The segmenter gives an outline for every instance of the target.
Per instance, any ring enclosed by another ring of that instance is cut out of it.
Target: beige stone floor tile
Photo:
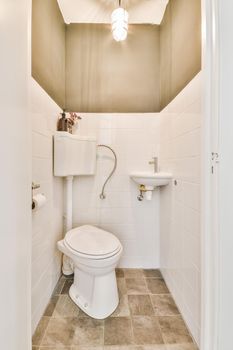
[[[105,320],[104,339],[104,345],[127,345],[132,344],[132,327],[130,318],[126,317],[113,317]]]
[[[69,278],[62,276],[59,280],[49,303],[33,337],[33,345],[32,350],[199,350],[194,344],[186,326],[165,283],[159,270],[153,269],[122,269],[118,268],[116,272],[120,301],[119,306],[110,317],[102,321],[93,319],[82,311],[70,298],[68,294],[70,286],[73,282],[73,275]]]
[[[141,269],[124,269],[124,277],[127,278],[142,278],[144,277],[143,272],[143,270]]]
[[[127,295],[121,295],[119,298],[119,304],[117,308],[111,316],[112,317],[125,317],[130,316],[130,312],[129,308]]]
[[[164,344],[153,344],[155,345],[150,345],[138,346],[134,346],[134,348],[130,350],[167,350],[167,346]]]
[[[64,276],[61,276],[54,290],[53,295],[57,295],[61,294],[61,292],[64,286],[66,279]]]
[[[63,347],[65,346],[59,347],[61,346],[57,347],[58,346],[54,347],[55,346],[49,347],[51,346],[47,347],[42,346],[38,349],[41,350],[72,350],[72,347],[71,346],[67,347],[68,346]]]
[[[55,296],[52,296],[48,305],[44,313],[44,317],[45,316],[51,317],[53,313],[56,306],[57,302],[59,298],[59,296],[57,295],[53,295]]]
[[[104,349],[102,350],[167,350],[166,346],[161,344],[158,345],[156,344],[152,345],[137,345],[119,346],[104,346]]]
[[[93,346],[74,346],[70,348],[72,349],[70,350],[102,350],[105,348],[102,346],[95,347]]]
[[[124,269],[120,268],[117,268],[116,271],[116,277],[120,277],[123,278],[124,276]]]
[[[158,344],[162,344],[164,343],[157,318],[154,316],[141,316],[137,317],[132,317],[132,323],[134,340],[134,344],[140,345],[144,345],[149,344],[147,345]]]
[[[48,317],[42,317],[33,336],[32,339],[32,344],[35,346],[40,346],[45,333],[49,323],[50,318]]]
[[[146,281],[149,292],[153,294],[164,294],[169,293],[169,291],[165,283],[162,279],[148,278],[147,277]]]
[[[188,330],[181,316],[159,316],[158,318],[162,333],[164,340],[165,344],[187,343],[191,343],[193,342]]]
[[[46,346],[69,346],[73,345],[98,346],[103,345],[103,321],[86,318],[68,317],[66,318],[51,318],[44,337],[41,345]]]
[[[159,278],[161,279],[162,277],[161,272],[157,269],[144,269],[143,272],[144,277],[147,278]]]
[[[180,313],[174,301],[174,300],[170,294],[153,294],[155,295],[151,295],[151,299],[155,312],[156,315],[161,316],[170,316],[179,315]]]
[[[73,283],[73,279],[66,279],[66,280],[62,289],[61,294],[68,294],[69,292],[69,290],[71,286]]]
[[[84,311],[79,308],[79,312],[78,317],[84,317],[92,319],[92,317],[91,317],[84,312]]]
[[[79,316],[79,309],[77,305],[73,302],[69,296],[70,295],[60,295],[55,307],[52,317],[75,317]]]
[[[125,278],[117,278],[117,282],[119,295],[122,295],[127,294],[127,291]]]
[[[174,345],[169,345],[167,346],[167,350],[198,350],[198,347],[194,344],[172,344]]]
[[[152,305],[151,300],[149,295],[128,295],[128,301],[131,314],[131,315],[135,316],[146,315],[151,316],[149,315],[154,315],[154,310]]]
[[[126,282],[127,294],[146,294],[148,293],[148,289],[144,278],[126,278]]]
[[[104,350],[134,350],[134,346],[128,345],[123,345],[115,346],[117,345],[111,346],[107,346],[109,345],[105,346],[104,345]]]

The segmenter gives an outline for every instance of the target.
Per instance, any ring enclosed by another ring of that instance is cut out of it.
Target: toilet
[[[113,234],[93,226],[89,225],[85,225],[73,229],[67,232],[63,240],[57,243],[58,249],[72,260],[74,267],[74,281],[69,290],[69,294],[74,303],[78,305],[80,309],[90,316],[96,319],[103,319],[111,315],[118,306],[119,299],[115,271],[123,250],[121,243]]]

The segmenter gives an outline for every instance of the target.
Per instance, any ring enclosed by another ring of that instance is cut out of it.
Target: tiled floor
[[[41,320],[33,337],[33,350],[146,350],[197,350],[169,291],[158,270],[122,269],[117,269],[117,278],[120,298],[120,302],[116,311],[108,318],[104,320],[94,320],[81,311],[70,299],[68,293],[72,280],[63,276],[58,283],[50,302]]]

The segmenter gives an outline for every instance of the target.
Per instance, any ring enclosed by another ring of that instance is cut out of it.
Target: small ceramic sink
[[[130,174],[130,176],[137,184],[145,186],[147,190],[152,190],[156,187],[167,185],[172,177],[172,175],[171,173],[159,172],[155,173],[151,172],[134,172]]]

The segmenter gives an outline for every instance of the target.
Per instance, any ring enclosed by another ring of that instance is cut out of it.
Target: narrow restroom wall
[[[135,25],[130,25],[128,38],[125,42],[117,43],[112,39],[110,24],[65,24],[58,5],[57,0],[32,0],[32,76],[56,102],[59,106],[68,110],[78,110],[84,112],[136,112],[140,113],[153,112],[158,112],[168,104],[188,83],[201,70],[201,0],[170,0],[165,13],[161,26],[145,24]]]
[[[56,129],[57,119],[60,112],[60,108],[55,103],[39,85],[33,78],[30,82],[30,111],[32,127],[32,181],[40,183],[41,187],[37,192],[41,192],[45,194],[47,201],[46,205],[37,211],[32,213],[32,264],[31,268],[32,278],[32,333],[33,333],[47,305],[60,274],[61,268],[61,257],[56,247],[56,243],[62,236],[63,224],[62,220],[63,212],[63,183],[62,179],[53,177],[53,134]]]
[[[201,0],[170,0],[167,7],[163,20],[160,27],[160,76],[161,84],[160,88],[161,94],[161,103],[160,110],[170,103],[175,96],[188,84],[201,69]]]
[[[58,5],[57,0],[32,0],[32,76],[49,95],[61,108],[65,108],[65,39],[66,27]]]
[[[102,113],[138,113],[159,112],[160,104],[160,80],[159,53],[160,47],[159,30],[159,26],[146,24],[134,25],[130,25],[127,40],[123,42],[116,42],[112,37],[111,28],[111,24],[72,24],[67,26],[66,39],[66,103],[68,110],[77,110],[81,112]]]
[[[174,181],[169,186],[165,187],[161,190],[160,202],[160,214],[161,242],[160,246],[161,266],[164,277],[175,300],[185,320],[198,344],[200,343],[200,318],[201,288],[200,284],[201,272],[200,255],[201,251],[200,240],[200,199],[201,161],[200,157],[201,141],[201,125],[202,121],[201,106],[201,97],[202,93],[201,82],[201,73],[199,73],[185,88],[161,113],[161,146],[160,153],[162,170],[171,172],[173,175],[173,179],[177,181],[176,186]]]
[[[99,195],[103,184],[113,166],[113,158],[110,152],[101,148],[98,150],[97,173],[95,177],[77,177],[74,181],[73,216],[73,222],[74,226],[85,224],[93,224],[114,233],[122,242],[124,251],[120,266],[133,268],[138,267],[151,268],[159,266],[159,191],[154,192],[152,201],[138,202],[137,197],[139,192],[136,184],[128,177],[132,171],[140,171],[152,170],[153,166],[147,163],[154,156],[158,155],[159,133],[159,114],[81,114],[82,118],[76,134],[95,136],[98,143],[110,145],[116,152],[118,159],[118,166],[116,172],[106,188],[106,200],[100,200]]]

